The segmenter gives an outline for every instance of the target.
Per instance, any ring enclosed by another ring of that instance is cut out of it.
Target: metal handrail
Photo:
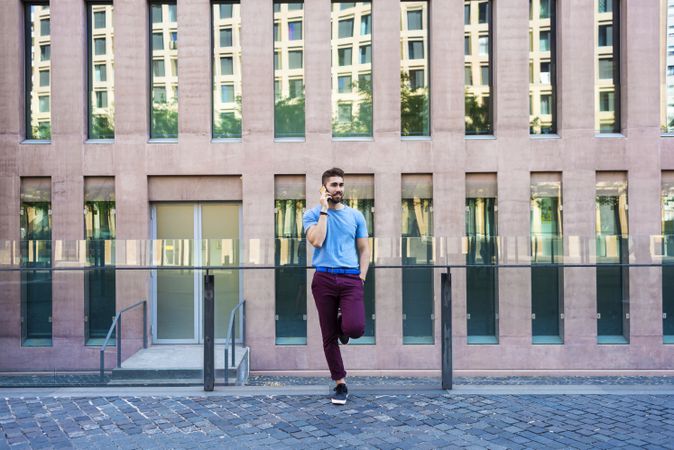
[[[236,313],[241,310],[242,325],[241,326],[242,345],[245,345],[245,298],[234,307],[230,313],[225,344],[224,355],[224,364],[225,384],[228,384],[228,380],[229,376],[228,372],[229,368],[228,348],[227,343],[231,341],[231,364],[233,368],[236,362],[235,359],[235,337],[234,333],[235,327],[235,321]]]
[[[142,305],[143,317],[143,348],[147,348],[147,300],[143,300],[123,309],[117,313],[102,345],[100,351],[100,381],[104,382],[105,358],[105,349],[111,337],[112,331],[116,329],[117,362],[116,367],[121,369],[122,346],[121,329],[122,331],[121,324],[122,324],[121,317],[123,313],[140,305]]]

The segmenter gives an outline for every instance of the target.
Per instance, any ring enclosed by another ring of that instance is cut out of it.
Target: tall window
[[[52,273],[47,269],[51,268],[52,257],[51,178],[22,178],[21,183],[20,229],[21,249],[21,267],[30,270],[21,272],[21,329],[23,346],[52,346]]]
[[[596,62],[595,79],[595,128],[598,133],[620,133],[620,17],[620,0],[595,0],[595,58]]]
[[[112,3],[91,2],[87,4],[88,12],[87,28],[88,32],[88,91],[89,95],[88,110],[88,139],[114,139],[114,86],[113,7]]]
[[[661,0],[661,12],[665,26],[661,28],[661,50],[664,54],[661,70],[662,101],[661,110],[661,131],[664,133],[674,133],[674,0]]]
[[[562,228],[561,173],[533,173],[531,177],[530,225],[532,257],[531,278],[532,306],[532,330],[533,344],[561,344],[563,340],[562,320],[563,316],[563,269],[552,264],[563,262]]]
[[[433,244],[432,175],[421,175],[411,174],[402,176],[402,265],[409,266],[402,269],[403,317],[403,344],[434,344],[433,269],[412,267],[418,265],[426,265],[433,264]]]
[[[371,252],[370,265],[374,266],[376,259],[374,241],[374,177],[371,175],[346,175],[344,180],[345,184],[345,192],[344,203],[350,207],[356,209],[362,213],[365,219],[367,226]],[[369,270],[367,276],[364,288],[365,322],[365,331],[362,337],[349,341],[355,344],[375,344],[375,284],[376,270]]]
[[[529,93],[530,99],[530,134],[549,134],[556,133],[556,0],[530,0],[530,13],[529,30],[531,38],[529,55],[530,81]]]
[[[306,207],[305,186],[305,176],[275,176],[275,256],[275,298],[276,344],[293,345],[305,345],[307,341],[307,327],[306,323],[307,303],[306,250],[306,244],[303,226],[303,215]]]
[[[104,177],[86,177],[84,183],[85,237],[87,244],[87,262],[93,269],[85,272],[85,334],[87,345],[99,345],[106,336],[116,312],[115,305],[115,269],[108,267],[114,264],[113,253],[116,230],[115,209],[114,178]]]
[[[304,66],[303,62],[304,50],[304,38],[303,31],[304,11],[302,2],[286,3],[277,2],[274,9],[274,30],[278,30],[274,40],[275,62],[274,66],[275,130],[275,138],[303,138],[305,134]]]
[[[465,135],[493,135],[493,108],[492,57],[492,7],[491,0],[465,0],[464,4],[466,23],[464,27],[465,53],[465,67],[472,72],[470,77],[466,75],[465,96]]]
[[[670,344],[674,344],[674,172],[663,172],[662,177],[662,230],[664,242],[664,255],[662,271],[663,315],[663,330],[664,342]]]
[[[215,1],[212,6],[213,78],[213,97],[212,138],[217,139],[240,139],[242,135],[242,118],[241,41],[240,37],[241,25],[240,5],[238,1]]]
[[[333,137],[339,138],[350,137],[372,137],[372,76],[371,49],[372,43],[371,4],[368,0],[359,2],[332,2],[332,37],[331,41],[332,53],[332,131]],[[353,81],[353,89],[347,92],[339,92],[339,79],[349,75]]]
[[[598,265],[596,271],[597,311],[597,328],[598,342],[608,344],[627,343],[629,339],[629,267],[607,264],[628,263],[628,241],[629,237],[627,195],[627,178],[625,173],[615,172],[598,172],[596,190],[596,260]]]
[[[25,34],[28,38],[25,44],[25,118],[26,128],[25,133],[26,139],[45,140],[51,140],[51,89],[49,75],[51,68],[50,48],[51,44],[50,29],[50,9],[48,1],[36,1],[26,3],[24,12],[25,20]]]
[[[152,67],[151,80],[151,122],[150,139],[178,139],[178,71],[154,70],[156,67],[173,68],[172,61],[178,59],[177,40],[177,6],[175,1],[154,1],[150,2],[151,15],[150,42]]]
[[[401,132],[402,136],[430,136],[430,86],[429,79],[430,75],[429,66],[430,55],[428,46],[429,24],[428,1],[408,1],[404,0],[400,2],[401,18]]]
[[[466,210],[465,217],[467,248],[466,264],[468,265],[466,272],[467,314],[467,331],[469,344],[498,344],[498,272],[496,266],[497,262],[497,185],[496,174],[467,174],[466,179]]]

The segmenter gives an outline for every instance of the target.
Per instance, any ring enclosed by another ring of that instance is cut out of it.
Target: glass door
[[[158,242],[154,249],[160,253],[154,256],[156,263],[164,267],[179,266],[219,266],[223,268],[211,272],[215,278],[215,342],[224,342],[231,310],[241,300],[241,271],[231,268],[239,265],[240,245],[240,203],[158,203],[153,206],[152,213],[154,237]],[[156,270],[153,280],[154,305],[153,310],[153,337],[155,343],[203,343],[203,270],[169,270]],[[236,334],[239,338],[241,326],[237,324]]]

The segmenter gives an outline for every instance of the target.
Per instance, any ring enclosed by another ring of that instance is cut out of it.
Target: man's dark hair
[[[326,170],[322,175],[322,184],[325,185],[325,184],[330,177],[339,177],[344,178],[344,172],[343,170],[339,168],[333,167],[333,168]]]

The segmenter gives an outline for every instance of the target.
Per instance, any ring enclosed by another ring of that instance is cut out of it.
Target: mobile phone
[[[327,195],[327,201],[333,203],[335,202],[332,199],[331,195],[325,186],[324,184],[322,187],[321,185],[321,195],[324,191]]]

